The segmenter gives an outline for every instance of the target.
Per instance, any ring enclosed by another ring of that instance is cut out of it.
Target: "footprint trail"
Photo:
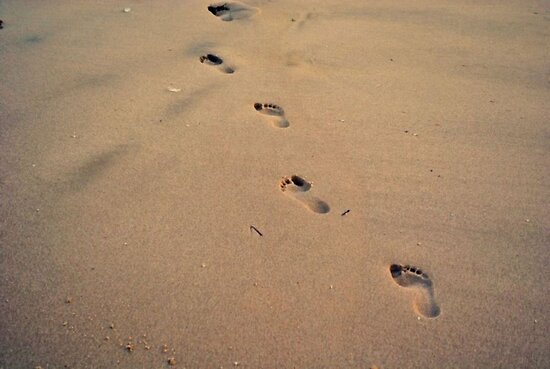
[[[413,301],[413,305],[416,311],[421,315],[427,318],[434,318],[440,315],[440,309],[435,300],[432,280],[421,270],[413,266],[406,265],[392,264],[390,267],[390,271],[393,281],[402,287],[409,288],[415,291],[415,296]]]
[[[290,124],[285,116],[284,110],[279,106],[274,104],[260,103],[255,103],[254,106],[255,110],[262,114],[274,117],[273,124],[275,127],[282,128],[286,128],[290,126]]]
[[[282,178],[279,184],[281,191],[298,201],[308,209],[313,212],[322,214],[330,212],[330,206],[325,202],[309,194],[308,192],[311,188],[311,184],[304,179],[296,175],[286,176]]]

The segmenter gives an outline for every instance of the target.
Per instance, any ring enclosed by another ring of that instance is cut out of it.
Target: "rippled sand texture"
[[[2,1],[0,8],[0,218],[0,367],[7,368],[396,368],[550,368],[548,308],[550,283],[544,277],[548,263],[550,167],[549,140],[549,6],[539,1],[459,1],[265,0],[219,3],[204,1]]]

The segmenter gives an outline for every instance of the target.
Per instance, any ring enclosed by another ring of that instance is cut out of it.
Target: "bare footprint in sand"
[[[274,117],[273,124],[275,127],[282,128],[286,128],[291,125],[285,117],[284,110],[280,106],[273,104],[259,103],[255,103],[254,106],[255,110],[262,114]]]
[[[311,188],[311,184],[304,179],[296,175],[289,176],[291,177],[286,176],[282,178],[279,184],[281,191],[287,194],[301,203],[310,210],[316,213],[328,213],[330,209],[329,205],[325,202],[309,194],[308,192]]]
[[[226,65],[223,60],[219,57],[213,54],[208,54],[201,56],[199,59],[201,63],[209,65],[214,67],[223,73],[230,74],[234,73],[234,69]]]
[[[413,301],[413,305],[416,311],[421,315],[427,318],[434,318],[440,315],[440,309],[437,304],[434,297],[433,284],[430,278],[418,268],[407,265],[403,266],[398,264],[392,264],[390,267],[390,272],[393,279],[400,287],[410,288],[415,291],[415,296]]]
[[[239,2],[228,2],[224,3],[221,3],[209,5],[207,10],[217,17],[224,21],[231,21],[237,19],[244,19],[249,18],[253,16],[260,11],[258,9]]]

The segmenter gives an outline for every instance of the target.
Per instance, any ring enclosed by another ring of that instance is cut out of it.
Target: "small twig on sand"
[[[340,215],[343,216],[344,216],[352,210],[350,209],[349,209],[345,211]]]
[[[259,236],[263,236],[263,235],[255,226],[251,225],[250,228],[251,232],[253,229]]]

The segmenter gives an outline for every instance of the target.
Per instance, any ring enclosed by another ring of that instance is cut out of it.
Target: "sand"
[[[208,11],[209,1],[30,1],[0,0],[0,180],[0,368],[550,368],[548,249],[550,230],[549,62],[550,8],[542,1],[473,1],[251,0]]]

